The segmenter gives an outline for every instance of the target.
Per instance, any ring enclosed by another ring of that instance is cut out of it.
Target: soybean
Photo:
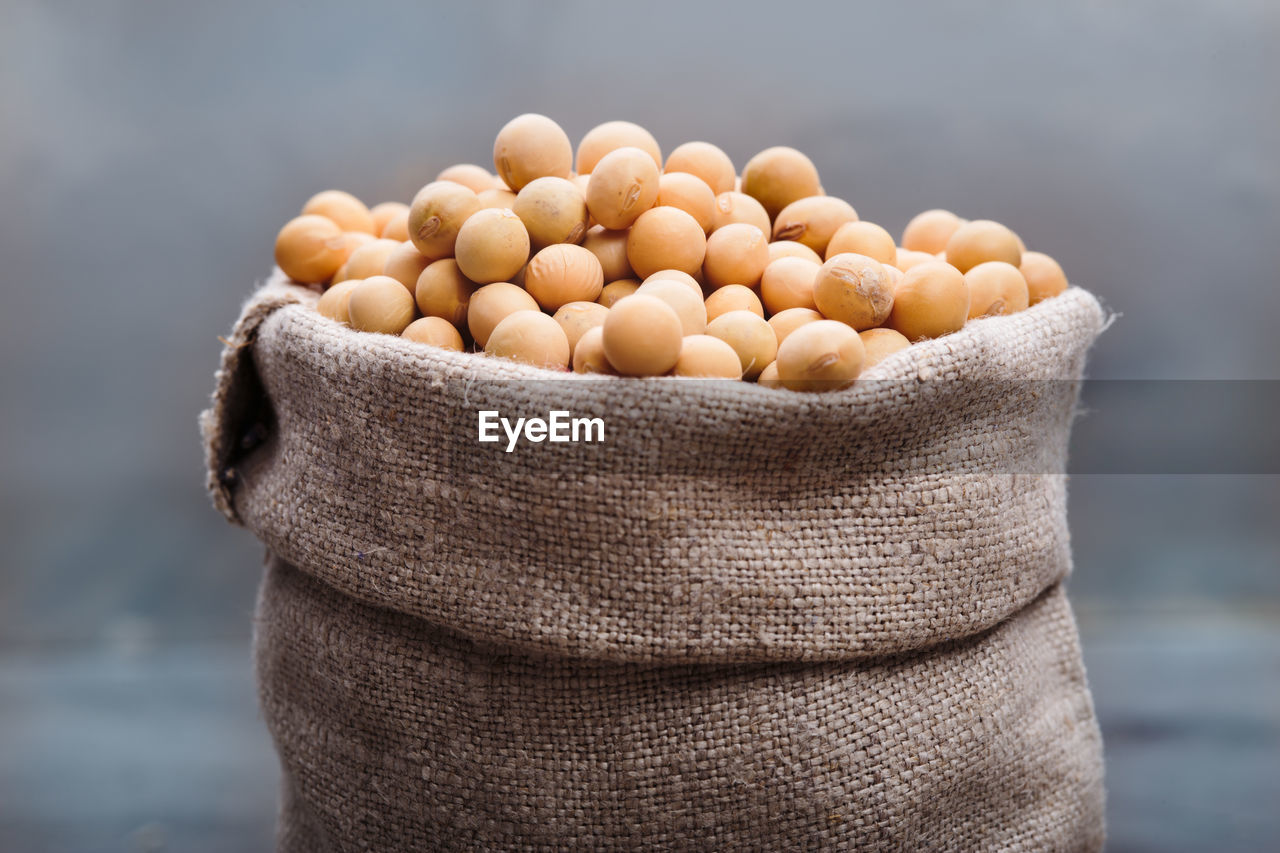
[[[353,288],[348,300],[349,322],[352,328],[362,331],[398,335],[414,320],[414,299],[399,281],[384,275],[377,275],[361,281]]]
[[[758,200],[772,219],[787,206],[798,199],[821,194],[821,187],[816,167],[808,157],[794,148],[777,146],[765,150],[752,157],[745,166],[742,173],[742,191]]]
[[[350,325],[348,305],[351,293],[360,282],[355,280],[349,280],[330,287],[322,294],[317,302],[316,309],[321,315],[345,325]]]
[[[709,234],[713,228],[716,203],[715,193],[703,180],[694,175],[681,172],[663,173],[659,179],[659,193],[655,203],[656,207],[668,206],[678,208],[686,212],[695,219],[705,234]]]
[[[905,273],[894,294],[892,310],[887,324],[913,342],[928,338],[935,338],[960,330],[967,320],[969,307],[969,292],[963,274],[949,263],[932,262],[916,265]]]
[[[659,189],[659,171],[649,154],[639,148],[627,146],[610,151],[597,164],[588,181],[586,196],[587,207],[595,220],[606,228],[616,230],[629,227],[640,215],[655,204]]]
[[[710,143],[699,141],[683,143],[672,151],[667,159],[665,169],[667,173],[691,173],[703,181],[717,194],[735,190],[737,177],[732,161],[724,151]]]
[[[643,283],[636,293],[656,298],[668,305],[679,317],[683,335],[701,334],[707,326],[707,310],[700,291],[694,291],[681,281],[670,279],[652,279]]]
[[[814,300],[817,308],[825,317],[842,322],[859,331],[881,325],[888,319],[895,297],[885,266],[873,258],[855,253],[841,253],[831,257],[820,267],[814,286]]]
[[[968,319],[981,317],[1012,314],[1028,308],[1029,298],[1027,281],[1018,268],[1000,261],[990,261],[974,266],[964,276],[970,299]]]
[[[897,259],[897,248],[889,232],[875,223],[864,221],[853,221],[841,225],[832,236],[827,246],[824,257],[828,259],[839,253],[853,253],[871,257],[883,264],[893,265]]]
[[[556,320],[537,310],[519,310],[509,314],[499,321],[488,337],[485,346],[486,353],[512,359],[552,370],[566,370],[570,363],[570,346],[564,331]]]
[[[739,379],[743,376],[739,356],[732,347],[721,339],[704,334],[684,336],[681,350],[673,371],[676,376],[691,377]]]
[[[552,244],[581,242],[586,233],[588,213],[585,200],[576,185],[567,179],[555,177],[542,177],[531,181],[520,190],[511,209],[518,215],[528,231],[532,250],[537,251]]]
[[[743,223],[734,223],[722,227],[713,232],[707,241],[703,271],[704,278],[711,289],[731,284],[741,284],[753,288],[759,283],[765,268],[769,262],[767,238],[764,231],[757,226]]]
[[[1022,253],[1020,239],[1006,226],[990,220],[974,220],[960,226],[949,239],[945,249],[947,262],[963,273],[981,263],[989,261],[1003,261],[1016,267],[1020,266]]]
[[[820,263],[799,257],[783,257],[769,263],[763,272],[760,287],[760,295],[765,307],[772,315],[792,308],[816,308],[814,290],[819,272],[823,268]]]
[[[1020,268],[1028,285],[1029,293],[1029,304],[1034,304],[1064,292],[1068,286],[1067,278],[1058,262],[1047,254],[1033,251],[1028,251],[1023,255]]]
[[[879,327],[858,332],[864,346],[865,354],[863,370],[868,369],[893,353],[905,349],[910,346],[910,342],[905,336],[893,329]]]
[[[802,326],[794,331],[778,349],[777,366],[779,380],[784,387],[794,390],[832,391],[846,387],[854,381],[861,371],[865,356],[864,346],[858,334],[846,324],[831,320],[820,320]]]
[[[368,207],[352,194],[338,190],[326,190],[313,196],[303,205],[302,213],[326,216],[344,231],[355,231],[376,234],[375,221]]]
[[[402,337],[418,342],[458,352],[463,350],[464,342],[456,327],[442,318],[432,316],[419,318],[411,323],[402,331]]]
[[[752,197],[737,191],[727,191],[717,195],[712,224],[713,232],[733,223],[743,223],[753,225],[766,234],[771,233],[771,218],[761,203]]]
[[[931,209],[918,214],[909,221],[902,234],[902,245],[905,249],[933,254],[944,251],[951,236],[966,221],[950,211],[943,209]]]
[[[706,334],[719,338],[731,346],[738,355],[744,378],[755,379],[767,365],[776,358],[778,350],[777,339],[772,327],[763,319],[750,311],[738,310],[721,315],[706,325]]]
[[[604,352],[603,343],[603,326],[597,326],[586,330],[573,349],[572,364],[574,372],[584,374],[617,375],[616,371],[609,362]]]
[[[622,298],[636,292],[642,283],[636,279],[628,278],[612,281],[605,285],[596,301],[606,308],[610,307]]]
[[[577,301],[564,304],[554,312],[553,319],[561,326],[569,343],[571,356],[583,334],[591,328],[602,326],[608,311],[606,307],[594,302]]]
[[[674,269],[691,274],[701,269],[707,250],[707,240],[704,230],[691,214],[677,207],[657,206],[646,211],[639,216],[629,230],[626,242],[626,252],[629,265],[638,276],[646,277],[660,270]]]
[[[477,288],[476,284],[463,275],[455,259],[447,258],[432,262],[420,273],[415,285],[415,300],[421,315],[440,317],[459,327],[467,320],[470,298]]]
[[[708,322],[731,311],[746,310],[764,319],[764,309],[760,299],[754,291],[742,285],[730,284],[714,291],[705,299],[705,311]]]
[[[596,256],[583,247],[571,244],[555,244],[542,249],[530,260],[524,272],[524,288],[544,310],[553,311],[570,302],[594,302],[600,295],[604,282],[602,268]]]
[[[569,178],[573,164],[573,149],[568,137],[558,124],[544,115],[529,113],[515,117],[500,130],[495,141],[493,155],[495,167],[499,176],[511,190],[517,192],[533,180],[542,177]]]
[[[825,254],[830,241],[839,228],[847,223],[857,222],[859,218],[855,209],[844,200],[829,196],[812,196],[794,201],[779,212],[773,223],[773,240],[796,241],[810,248],[820,255]]]
[[[350,250],[344,245],[342,229],[328,217],[305,214],[291,220],[282,227],[275,242],[275,261],[284,273],[295,281],[302,283],[318,283],[328,281],[346,260]]]
[[[658,169],[662,169],[662,157],[658,143],[651,133],[639,125],[626,121],[609,121],[595,127],[586,133],[580,142],[577,153],[577,171],[581,174],[591,174],[602,158],[609,153],[623,147],[632,147],[640,149],[650,156]]]
[[[456,241],[462,225],[475,213],[481,209],[480,201],[474,190],[450,181],[436,181],[425,186],[416,195],[411,205],[407,224],[409,237],[422,254],[433,259],[444,258],[454,254]]]
[[[680,319],[668,304],[653,296],[637,293],[618,301],[610,310],[602,328],[602,342],[604,351],[610,365],[621,374],[632,376],[656,376],[665,374],[673,368],[678,360],[683,337]]]
[[[509,209],[484,209],[476,212],[466,219],[457,234],[455,256],[462,272],[468,279],[481,284],[508,281],[520,271],[529,258],[530,242],[528,232],[520,218]]]
[[[505,282],[497,282],[481,287],[471,294],[467,309],[467,323],[472,337],[480,347],[484,347],[490,335],[499,322],[507,316],[521,310],[539,311],[539,307],[534,298],[518,286]]]

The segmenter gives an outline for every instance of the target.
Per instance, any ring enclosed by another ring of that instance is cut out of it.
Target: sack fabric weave
[[[248,301],[224,352],[212,407],[201,417],[214,505],[265,543],[269,554],[256,617],[255,652],[261,704],[283,767],[279,850],[600,849],[1099,850],[1104,836],[1101,744],[1073,621],[1061,584],[1070,570],[1064,475],[1067,440],[1086,351],[1107,321],[1096,299],[1077,287],[1011,317],[987,318],[889,357],[844,392],[795,393],[737,382],[579,377],[349,330],[317,314],[314,293],[275,276]],[[561,410],[605,422],[603,443],[479,443],[478,410],[515,419]]]

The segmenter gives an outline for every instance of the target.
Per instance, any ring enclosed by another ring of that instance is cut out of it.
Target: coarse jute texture
[[[1060,584],[1070,569],[1063,475],[1068,434],[1086,351],[1106,321],[1096,299],[1076,288],[1012,317],[986,319],[893,356],[842,393],[794,393],[736,382],[557,377],[533,367],[347,330],[313,311],[314,294],[275,277],[249,300],[224,354],[212,408],[203,416],[212,495],[220,511],[257,534],[270,551],[255,635],[261,703],[284,768],[280,850],[601,849],[1099,850],[1104,835],[1101,747],[1072,617]],[[561,410],[605,421],[604,443],[479,443],[477,411],[515,419]]]

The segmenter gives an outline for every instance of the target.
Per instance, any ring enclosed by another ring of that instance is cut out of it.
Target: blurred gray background
[[[555,117],[575,140],[597,122],[624,117],[649,127],[666,151],[688,139],[715,141],[740,165],[766,145],[793,144],[814,158],[827,189],[897,234],[912,214],[933,205],[1006,222],[1122,315],[1091,356],[1095,378],[1280,380],[1280,52],[1280,7],[1270,2],[783,4],[752,2],[353,4],[0,2],[0,645],[0,850],[267,850],[271,844],[277,765],[256,710],[247,648],[262,548],[213,512],[206,498],[196,418],[211,389],[220,343],[244,297],[270,271],[273,235],[313,191],[339,186],[371,202],[404,199],[451,162],[488,162],[494,133],[514,114],[534,110]],[[1074,476],[1070,486],[1076,568],[1071,587],[1108,752],[1110,850],[1265,850],[1280,844],[1280,479],[1273,470],[1231,476],[1155,473]],[[1265,446],[1277,425],[1214,411],[1142,428],[1180,430],[1196,445],[1224,444],[1223,423]],[[1079,458],[1095,457],[1136,422],[1101,410],[1074,449]]]

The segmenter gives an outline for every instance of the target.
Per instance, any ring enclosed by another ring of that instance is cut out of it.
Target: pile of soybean
[[[546,116],[525,113],[506,124],[496,137],[492,160],[498,175],[472,163],[448,167],[408,203],[386,202],[371,209],[349,193],[333,190],[316,194],[279,233],[275,261],[297,283],[326,286],[317,306],[321,314],[357,330],[395,335],[455,351],[472,350],[556,370],[624,376],[723,377],[801,390],[830,390],[848,386],[866,368],[917,341],[951,334],[977,318],[1014,313],[1067,289],[1064,271],[1049,255],[1026,250],[1016,233],[992,220],[968,220],[938,208],[912,218],[898,242],[881,226],[861,219],[849,202],[824,193],[815,164],[793,147],[772,147],[750,158],[739,175],[725,152],[705,141],[683,143],[665,157],[651,133],[631,122],[607,121],[585,134],[575,152],[566,133]]]

